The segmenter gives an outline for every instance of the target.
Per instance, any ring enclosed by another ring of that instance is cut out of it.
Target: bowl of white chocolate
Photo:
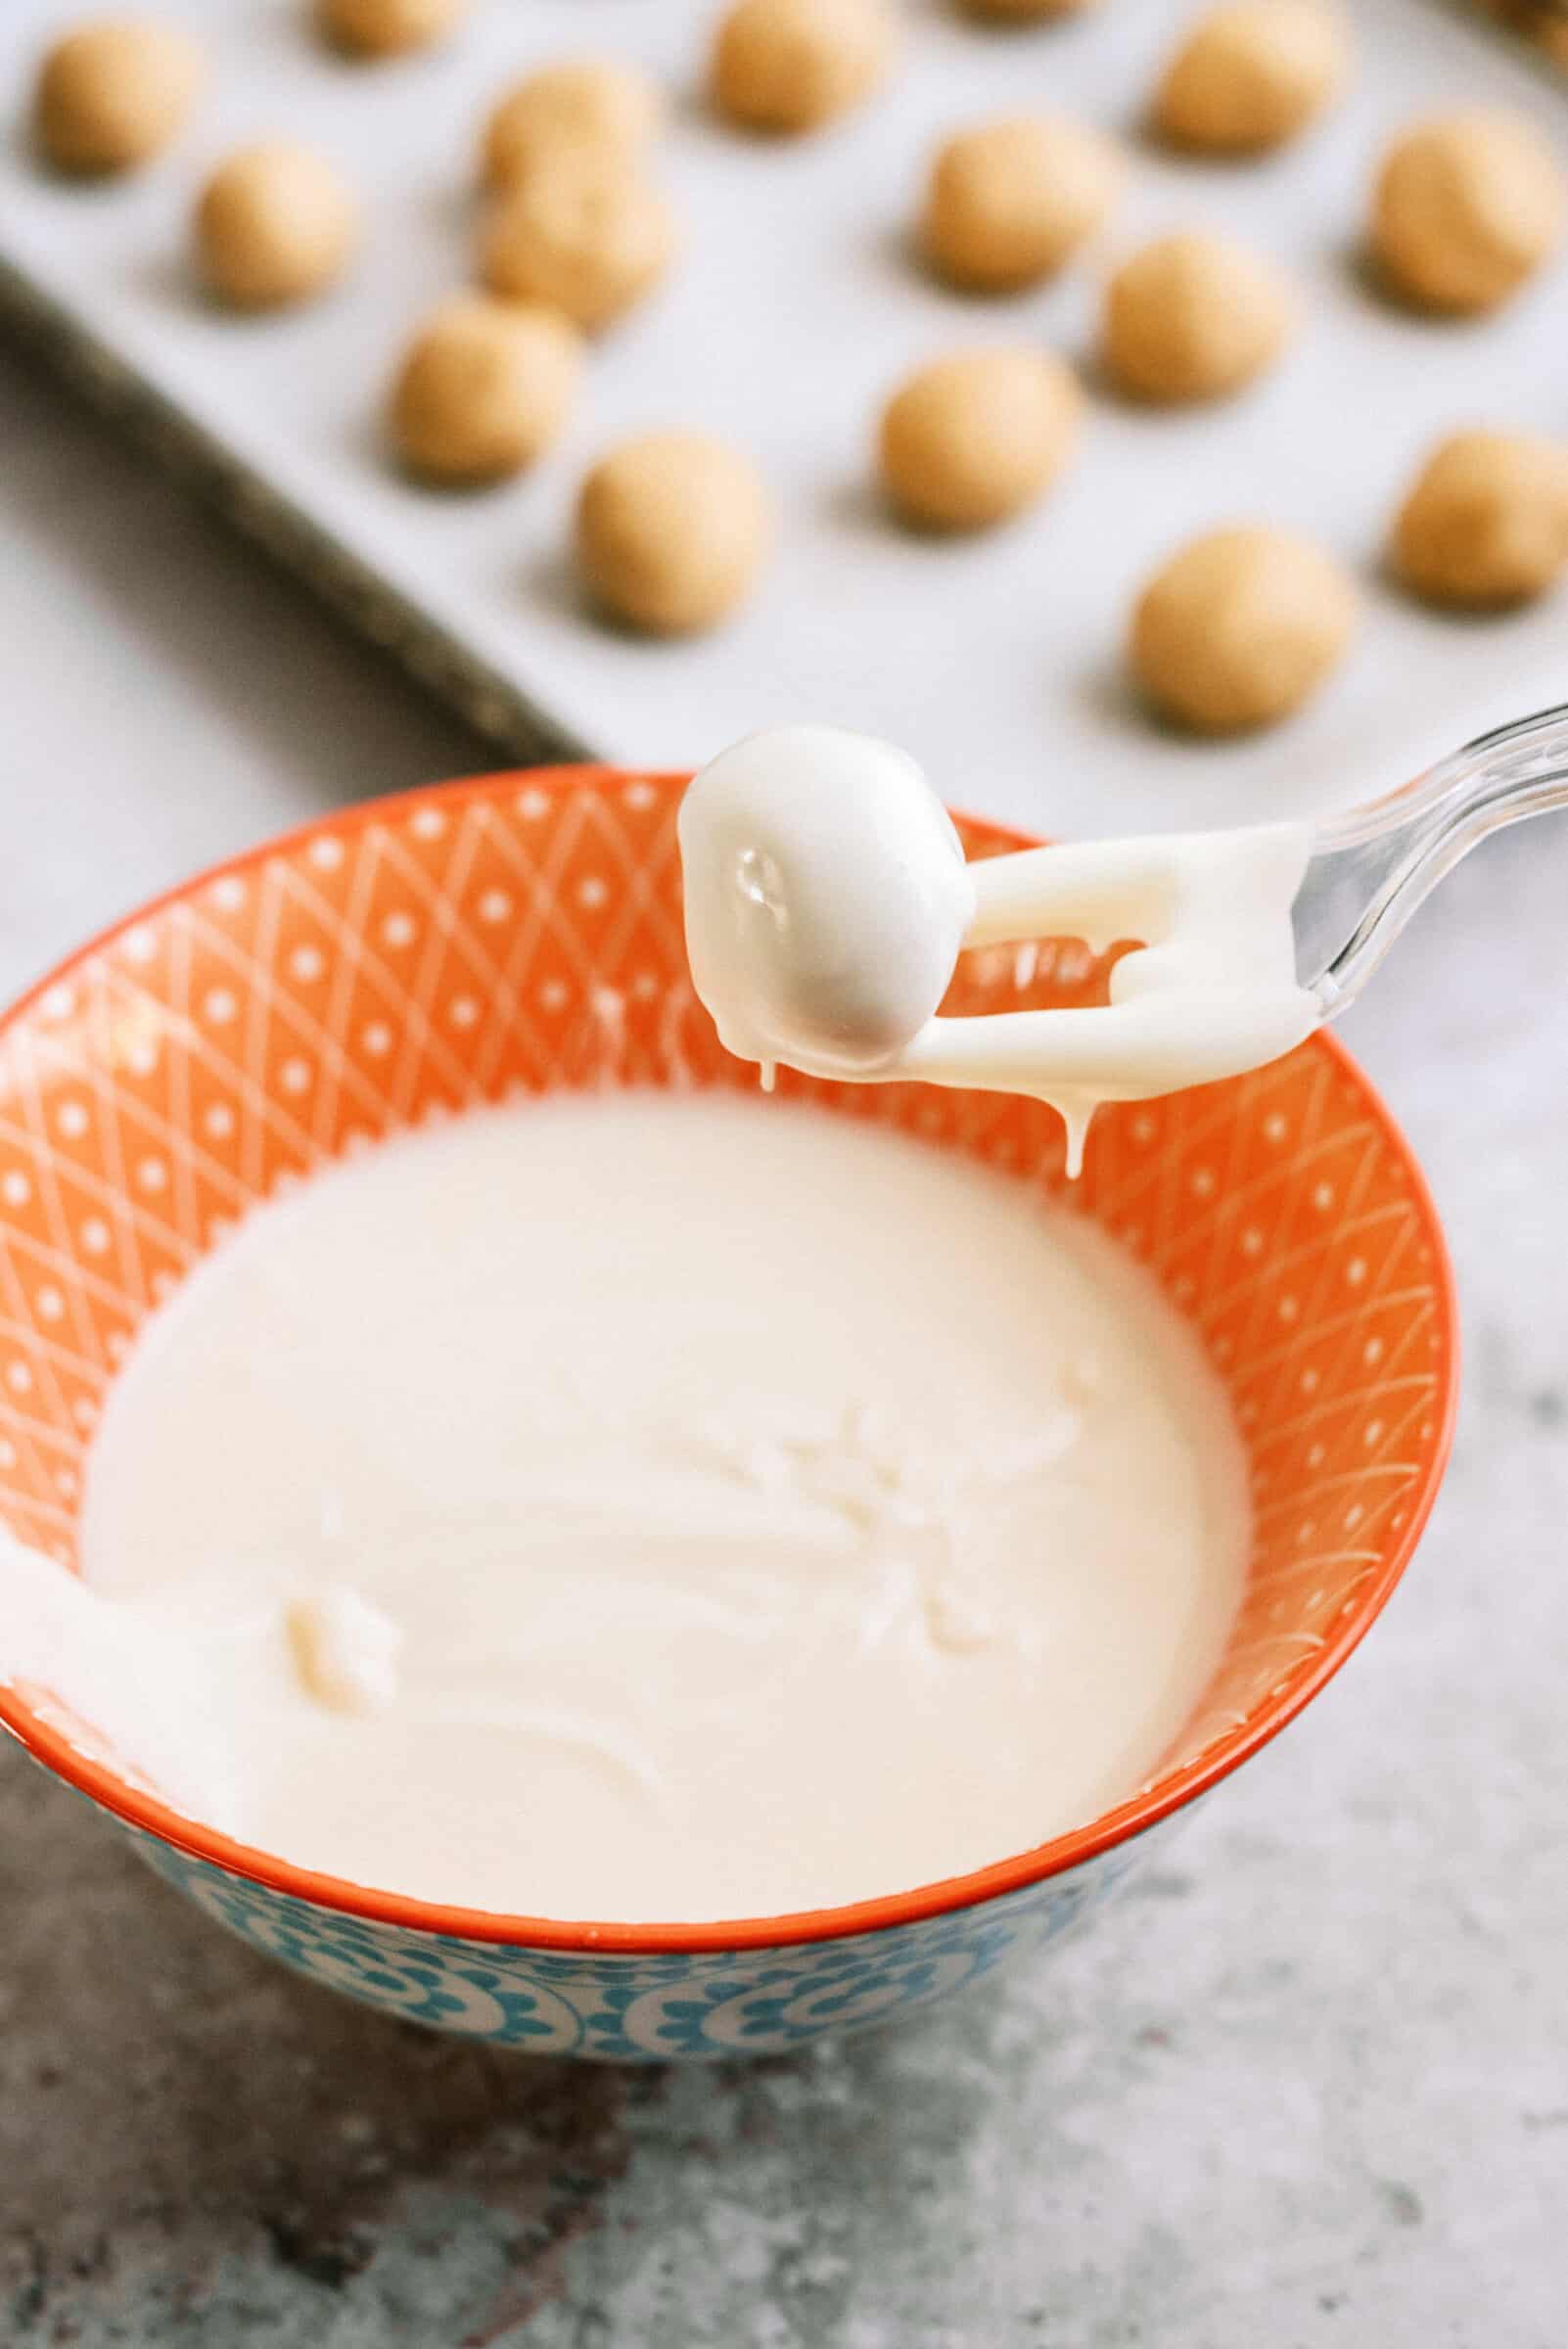
[[[935,2001],[1063,1935],[1327,1682],[1384,1604],[1411,1553],[1443,1472],[1456,1377],[1453,1308],[1440,1228],[1408,1150],[1354,1064],[1316,1033],[1247,1075],[1098,1108],[1075,1177],[1057,1110],[1021,1092],[776,1070],[769,1091],[720,1042],[687,960],[678,822],[685,777],[580,768],[484,777],[346,810],[190,883],[83,949],[0,1020],[0,1215],[8,1286],[0,1379],[0,1723],[209,1916],[304,1974],[409,2019],[530,2050],[626,2060],[776,2051]],[[963,950],[942,1005],[946,1018],[1102,1008],[1127,942],[1045,937]],[[724,868],[761,923],[788,921],[765,854]],[[958,817],[949,850],[958,875],[1025,843]]]

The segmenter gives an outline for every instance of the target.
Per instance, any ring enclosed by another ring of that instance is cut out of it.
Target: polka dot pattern
[[[681,929],[673,779],[582,772],[486,780],[354,812],[196,885],[83,954],[0,1026],[0,1509],[22,1539],[70,1561],[83,1460],[107,1385],[149,1313],[252,1206],[388,1133],[484,1102],[618,1083],[752,1088],[756,1075],[726,1057],[689,990]],[[1428,1501],[1440,1470],[1453,1358],[1440,1236],[1378,1106],[1332,1047],[1316,1040],[1251,1078],[1100,1115],[1079,1185],[1067,1184],[1060,1123],[1038,1102],[901,1087],[842,1088],[781,1072],[779,1090],[979,1158],[1093,1218],[1139,1257],[1193,1324],[1231,1391],[1252,1459],[1258,1533],[1247,1600],[1216,1683],[1157,1780],[1162,1794],[1199,1783],[1355,1643]],[[1102,1003],[1114,958],[1048,942],[965,957],[949,1010]],[[693,2023],[675,2000],[648,2029],[647,2048],[666,2052]],[[39,1718],[16,1691],[0,1691],[0,1713],[24,1735]],[[300,1906],[253,1883],[238,1907],[268,1911]],[[1054,1914],[1090,1865],[1077,1862],[1051,1883]],[[971,853],[1000,852],[1012,840],[970,826]],[[767,2023],[748,2045],[791,2045],[791,2029]],[[716,2048],[724,2030],[702,2005],[702,2031]]]

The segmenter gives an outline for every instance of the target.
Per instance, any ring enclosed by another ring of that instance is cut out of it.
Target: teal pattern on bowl
[[[1169,1822],[1045,1882],[953,1913],[847,1938],[735,1953],[586,1955],[457,1939],[330,1911],[230,1873],[133,1830],[140,1855],[210,1918],[305,1977],[413,2022],[537,2052],[624,2062],[781,2053],[826,2035],[888,2021],[945,1999],[1014,1958],[1054,1942],[1095,1911],[1176,1822]]]

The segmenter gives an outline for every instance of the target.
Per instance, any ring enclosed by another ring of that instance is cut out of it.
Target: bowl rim
[[[1296,1049],[1323,1053],[1357,1089],[1385,1143],[1398,1157],[1429,1247],[1444,1376],[1434,1409],[1436,1430],[1425,1474],[1393,1548],[1297,1683],[1263,1704],[1253,1720],[1217,1737],[1193,1762],[1085,1824],[970,1871],[856,1902],[805,1911],[697,1922],[567,1920],[461,1907],[379,1889],[300,1866],[190,1819],[77,1749],[62,1731],[33,1713],[15,1687],[0,1682],[0,1723],[40,1765],[131,1828],[229,1875],[330,1911],[455,1940],[569,1954],[650,1957],[779,1949],[870,1934],[957,1912],[1032,1887],[1128,1844],[1228,1777],[1293,1721],[1339,1671],[1384,1608],[1421,1538],[1448,1464],[1459,1394],[1458,1318],[1452,1262],[1434,1201],[1415,1155],[1377,1090],[1343,1045],[1320,1026]],[[685,786],[688,772],[588,761],[457,777],[350,804],[300,823],[206,868],[145,901],[97,933],[0,1010],[1,1041],[43,996],[129,931],[226,876],[242,876],[318,837],[350,835],[432,803],[492,796],[517,787],[608,792],[644,780],[662,791]],[[1014,826],[954,811],[971,836],[1003,849],[1038,845],[1036,837]]]

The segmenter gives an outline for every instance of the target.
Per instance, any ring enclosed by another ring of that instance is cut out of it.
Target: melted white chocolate
[[[0,1582],[0,1619],[14,1673],[45,1654],[68,1699],[76,1657],[85,1716],[111,1701],[117,1741],[202,1813],[300,1865],[439,1901],[565,1917],[711,1919],[857,1900],[973,1868],[1081,1822],[1132,1792],[1179,1733],[1217,1665],[1241,1590],[1250,1529],[1244,1461],[1222,1393],[1191,1334],[1142,1272],[1076,1216],[1044,1207],[1036,1188],[856,1120],[739,1097],[619,1093],[472,1114],[344,1163],[251,1219],[149,1321],[110,1394],[85,1479],[83,1591],[52,1564]]]

